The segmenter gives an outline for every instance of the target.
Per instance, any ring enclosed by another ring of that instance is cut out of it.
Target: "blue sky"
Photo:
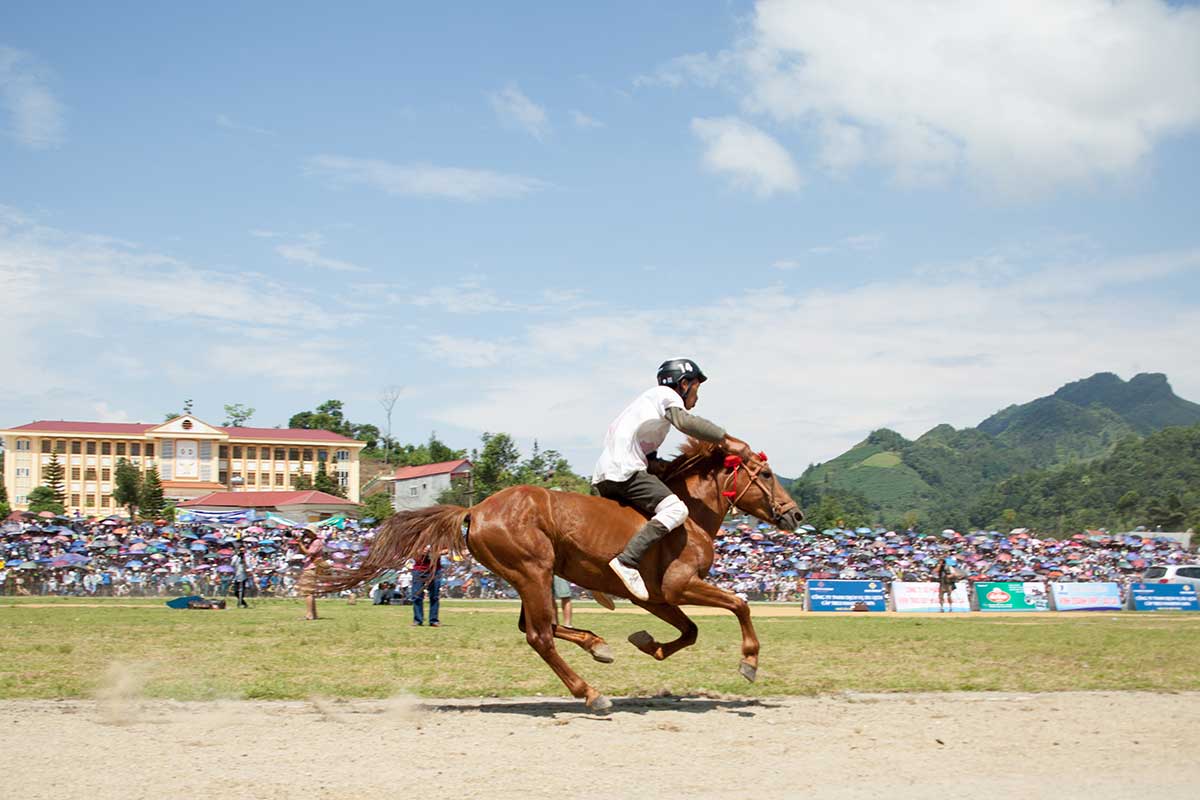
[[[0,426],[44,418],[153,421],[191,397],[200,417],[219,424],[224,402],[257,408],[251,424],[274,425],[329,398],[344,399],[349,418],[383,425],[380,390],[404,386],[392,423],[400,440],[424,440],[432,429],[455,447],[472,447],[485,429],[561,450],[587,473],[608,422],[669,356],[690,355],[710,373],[698,410],[767,452],[786,475],[837,454],[878,426],[915,436],[941,421],[963,426],[1097,371],[1165,371],[1179,394],[1200,401],[1194,342],[1200,323],[1200,238],[1195,198],[1200,170],[1200,14],[1194,5],[1156,2],[846,3],[817,1],[526,5],[269,4],[215,10],[146,4],[27,3],[7,7],[0,29],[0,286],[6,390],[0,397]]]

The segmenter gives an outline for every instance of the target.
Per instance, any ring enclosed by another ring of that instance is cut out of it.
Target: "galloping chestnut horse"
[[[575,697],[583,697],[591,710],[604,711],[612,702],[584,681],[555,650],[554,638],[575,643],[604,664],[614,660],[609,645],[592,631],[555,625],[551,585],[554,573],[586,589],[627,598],[680,630],[678,639],[660,644],[644,629],[627,637],[637,648],[661,661],[697,640],[697,627],[679,608],[685,604],[725,608],[738,616],[742,634],[741,674],[751,682],[757,675],[759,645],[745,600],[703,581],[714,559],[713,537],[727,513],[734,507],[791,531],[804,520],[801,511],[769,468],[764,453],[748,464],[713,445],[690,440],[661,477],[690,508],[687,522],[654,545],[639,565],[650,597],[646,602],[634,599],[607,565],[645,520],[638,511],[608,499],[521,485],[499,492],[471,508],[443,505],[395,514],[382,525],[363,563],[358,568],[337,570],[320,584],[323,591],[341,591],[395,568],[429,548],[469,554],[515,588],[523,601],[519,625],[531,647],[543,658]]]

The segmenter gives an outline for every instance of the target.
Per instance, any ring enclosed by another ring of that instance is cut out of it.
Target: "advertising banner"
[[[966,580],[958,582],[950,597],[950,602],[943,607],[939,606],[938,582],[892,582],[894,607],[897,612],[930,612],[937,613],[943,610],[950,612],[967,612],[971,610]]]
[[[1056,611],[1116,611],[1122,608],[1118,583],[1102,582],[1091,583],[1067,582],[1059,583],[1051,583],[1051,595]]]
[[[1037,582],[983,582],[974,584],[980,611],[1049,611],[1049,601],[1045,584]]]
[[[1133,610],[1144,611],[1176,610],[1191,611],[1200,611],[1200,600],[1195,587],[1189,584],[1157,584],[1133,583],[1130,588]]]
[[[807,580],[806,584],[809,610],[814,611],[887,611],[887,585],[883,581],[823,580]]]

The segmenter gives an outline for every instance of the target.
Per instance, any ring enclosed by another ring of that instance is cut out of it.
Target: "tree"
[[[152,519],[162,516],[165,501],[161,481],[157,467],[151,467],[146,473],[142,481],[139,493],[139,500],[138,504],[143,514]]]
[[[386,491],[380,491],[367,496],[363,501],[360,514],[364,518],[372,518],[381,522],[395,513],[392,503],[390,493]]]
[[[65,476],[65,468],[58,459],[58,453],[52,453],[50,460],[43,470],[42,480],[44,485],[54,493],[54,497],[60,504],[64,504],[66,499]]]
[[[392,436],[392,426],[391,421],[394,408],[398,400],[403,395],[403,387],[391,386],[382,390],[378,400],[385,412],[386,420],[386,425],[384,438],[385,448],[385,462],[391,464],[391,453],[394,443]]]
[[[9,503],[6,489],[3,480],[0,478],[0,521],[3,521],[11,512],[11,507]],[[3,453],[0,453],[0,476],[3,476]]]
[[[482,436],[483,450],[472,457],[477,502],[511,485],[515,485],[514,470],[520,459],[520,453],[511,436],[505,433],[493,434],[485,432]]]
[[[291,484],[294,491],[307,491],[315,489],[314,482],[312,477],[303,473],[297,473],[291,477]]]
[[[339,400],[328,400],[320,405],[313,411],[300,412],[290,417],[288,427],[302,429],[326,430],[367,443],[369,449],[375,449],[380,435],[378,427],[370,424],[354,424],[345,418],[343,410],[343,402]]]
[[[222,425],[229,427],[244,427],[245,423],[254,415],[256,409],[237,404],[227,404],[223,406],[225,414],[225,420]]]
[[[65,514],[65,506],[55,498],[53,491],[48,486],[38,486],[31,491],[28,497],[28,510],[35,513],[47,511],[57,514]]]
[[[134,518],[142,489],[142,478],[138,469],[122,457],[118,462],[116,469],[112,496],[117,505],[128,507],[131,520]]]
[[[330,476],[326,468],[326,462],[322,459],[318,464],[316,475],[312,481],[312,485],[313,489],[340,497],[344,497],[344,493],[340,485],[337,480]]]
[[[182,415],[191,415],[193,412],[193,399],[188,399],[184,402],[182,411],[176,411],[168,412],[164,415],[166,420],[170,420]]]

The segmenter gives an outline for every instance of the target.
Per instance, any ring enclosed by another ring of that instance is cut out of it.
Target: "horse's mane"
[[[707,442],[689,437],[685,443],[681,446],[679,455],[669,463],[660,477],[664,482],[699,473],[709,466],[715,466],[718,460],[724,458],[725,454],[719,443]]]

